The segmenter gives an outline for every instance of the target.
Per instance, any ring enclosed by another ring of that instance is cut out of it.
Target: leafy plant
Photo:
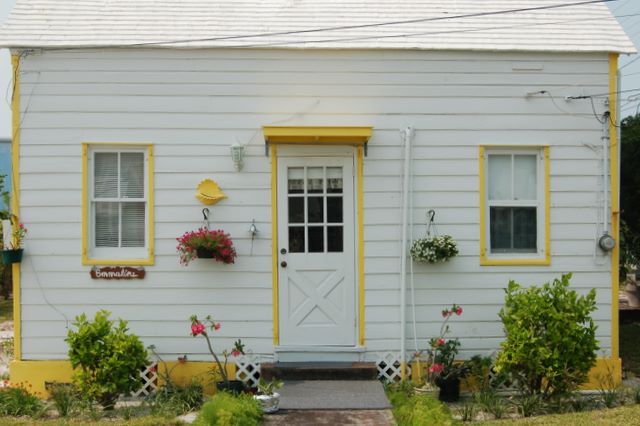
[[[394,407],[393,412],[396,421],[398,425],[409,426],[437,425],[447,426],[453,425],[453,419],[447,406],[429,395],[400,395],[389,398]]]
[[[476,404],[472,401],[465,401],[458,410],[458,412],[463,422],[469,422],[474,420],[477,412],[477,408]]]
[[[595,293],[593,289],[585,296],[580,296],[573,290],[569,289],[571,274],[566,274],[551,284],[547,283],[541,287],[533,286],[525,289],[514,281],[510,281],[506,292],[505,303],[499,314],[505,330],[506,338],[501,345],[502,349],[497,358],[496,367],[498,371],[509,373],[515,378],[522,391],[531,395],[541,394],[546,397],[573,391],[581,384],[586,381],[589,370],[595,365],[598,343],[595,337],[596,326],[590,315],[596,308]]]
[[[7,416],[22,416],[39,417],[44,413],[45,407],[42,401],[36,396],[30,393],[22,384],[17,384],[19,385],[0,389],[0,415]]]
[[[242,394],[234,396],[226,392],[218,392],[208,402],[204,404],[194,424],[198,426],[256,426],[260,424],[263,415],[260,403],[250,395]]]
[[[283,381],[275,379],[269,381],[265,381],[262,377],[260,379],[257,386],[258,388],[258,392],[263,395],[274,395],[275,391],[279,389],[284,385]]]
[[[199,228],[198,230],[187,232],[177,239],[178,243],[176,248],[180,256],[180,263],[185,266],[198,257],[198,249],[210,252],[215,260],[227,264],[233,264],[237,255],[236,251],[233,245],[230,235],[221,230],[210,230],[206,228]]]
[[[483,410],[493,415],[497,419],[501,419],[506,413],[508,408],[502,397],[500,397],[497,393],[493,388],[489,387],[474,394],[474,398]]]
[[[515,405],[519,415],[523,417],[530,417],[534,415],[541,414],[544,412],[544,402],[540,394],[522,394],[511,402]]]
[[[78,387],[81,393],[97,401],[106,409],[113,409],[118,396],[123,393],[129,393],[140,387],[141,383],[140,371],[149,363],[145,347],[137,336],[129,333],[126,321],[120,319],[117,324],[109,319],[110,313],[104,310],[97,312],[93,321],[89,321],[85,314],[78,316],[74,324],[77,330],[69,330],[66,341],[69,346],[69,359],[74,370],[73,380]]]
[[[81,397],[76,387],[70,383],[62,383],[54,382],[46,385],[48,389],[55,408],[61,417],[66,417],[73,413],[79,406],[78,404]]]

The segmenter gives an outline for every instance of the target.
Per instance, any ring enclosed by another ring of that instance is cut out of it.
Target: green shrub
[[[263,415],[260,403],[250,395],[242,394],[235,396],[226,392],[219,392],[211,398],[211,400],[204,404],[194,424],[198,426],[256,426],[260,424]]]
[[[141,384],[140,371],[149,363],[146,349],[137,336],[129,333],[126,321],[119,320],[117,325],[109,319],[110,312],[102,310],[95,314],[94,322],[88,321],[85,314],[78,316],[74,325],[78,331],[69,330],[66,341],[70,347],[68,355],[74,371],[73,379],[82,394],[97,401],[106,409],[113,409],[118,396],[123,393],[129,393],[137,389]]]
[[[532,395],[541,393],[544,397],[570,392],[586,381],[589,370],[596,364],[596,352],[599,348],[595,335],[596,327],[590,315],[596,308],[595,293],[593,289],[585,296],[580,296],[574,291],[569,289],[570,274],[566,274],[551,284],[547,283],[540,287],[535,286],[523,288],[514,281],[510,281],[506,293],[505,303],[499,314],[504,326],[506,337],[496,361],[496,370],[511,374],[523,392]]]
[[[5,416],[25,416],[38,417],[42,415],[45,409],[43,402],[36,396],[31,394],[23,386],[18,386],[16,387],[9,387],[0,389],[0,415]]]
[[[483,410],[493,415],[497,419],[501,419],[506,413],[508,408],[503,398],[498,395],[496,390],[492,388],[486,388],[474,394],[474,398]]]
[[[404,404],[398,406],[394,406],[393,413],[396,420],[399,426],[422,426],[426,425],[441,426],[448,426],[453,424],[453,420],[449,410],[445,405],[433,397],[426,395],[414,395],[407,398]]]
[[[204,398],[202,383],[195,380],[185,386],[181,386],[169,381],[163,386],[159,388],[157,392],[149,396],[147,400],[150,404],[152,413],[158,414],[175,415],[180,415],[197,410],[202,406]]]

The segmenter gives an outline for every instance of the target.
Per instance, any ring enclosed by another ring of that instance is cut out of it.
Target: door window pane
[[[307,197],[308,207],[308,223],[324,223],[324,197]]]
[[[304,197],[289,197],[288,202],[288,212],[289,218],[288,216],[289,223],[304,223]]]
[[[328,252],[343,252],[343,226],[329,226],[327,230],[328,235],[327,238]]]
[[[326,169],[327,173],[327,193],[343,193],[343,171],[341,167],[330,167]]]
[[[308,253],[320,252],[324,252],[324,227],[320,226],[312,227],[310,226],[308,229]]]
[[[514,155],[514,200],[537,200],[537,159],[535,155]]]
[[[294,194],[297,193],[304,193],[304,168],[288,168],[287,175],[288,181],[288,193]]]
[[[289,252],[294,253],[305,253],[305,229],[302,225],[302,227],[289,227]]]
[[[512,182],[511,167],[511,155],[489,155],[488,166],[488,174],[489,200],[508,200],[512,199],[511,182]]]
[[[307,170],[307,189],[308,193],[323,193],[324,173],[322,167],[308,167]]]
[[[341,223],[343,220],[343,201],[342,197],[327,197],[327,222],[332,223]]]

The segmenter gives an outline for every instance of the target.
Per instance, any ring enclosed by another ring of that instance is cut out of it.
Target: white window
[[[547,148],[539,149],[516,149],[510,150],[491,148],[484,150],[484,168],[486,172],[483,206],[484,212],[484,243],[482,248],[484,260],[489,262],[493,259],[506,259],[516,261],[524,259],[541,260],[548,260],[548,240],[547,229],[548,215],[546,205],[548,192],[546,188],[548,171],[545,159]]]
[[[86,157],[87,165],[86,181],[87,195],[86,224],[88,252],[86,257],[91,260],[108,260],[103,263],[110,263],[131,259],[146,259],[150,257],[149,242],[149,213],[150,209],[149,196],[149,147],[129,147],[102,145],[89,146]]]

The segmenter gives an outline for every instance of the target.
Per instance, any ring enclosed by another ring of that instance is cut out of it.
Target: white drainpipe
[[[404,143],[405,155],[403,183],[402,229],[401,246],[401,253],[400,308],[400,334],[400,357],[402,377],[404,380],[406,369],[406,290],[408,237],[407,233],[408,223],[409,189],[409,185],[411,158],[411,143],[414,131],[410,126],[400,131]]]

